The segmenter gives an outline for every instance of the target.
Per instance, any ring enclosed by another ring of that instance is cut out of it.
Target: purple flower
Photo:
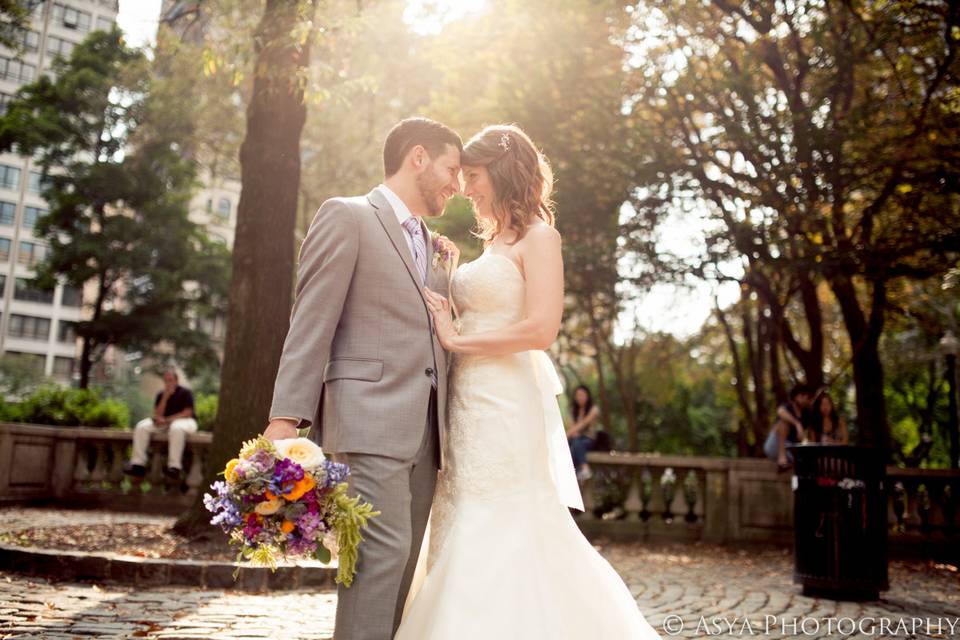
[[[344,481],[349,474],[349,467],[345,464],[333,462],[328,459],[324,461],[325,480],[324,484],[327,488],[331,488]]]
[[[253,543],[255,542],[257,537],[263,530],[263,528],[255,513],[247,516],[246,523],[243,529],[243,533],[248,542]]]
[[[326,528],[320,516],[316,513],[308,512],[299,518],[296,525],[304,538],[312,541],[316,539],[318,532],[321,536],[325,532]]]
[[[288,489],[284,488],[300,480],[304,477],[304,470],[300,465],[288,459],[282,459],[277,462],[274,468],[273,475],[268,484],[270,491],[277,495],[287,493]]]
[[[242,518],[238,506],[230,494],[229,486],[224,481],[216,481],[211,487],[217,495],[204,494],[203,499],[205,508],[216,515],[209,521],[216,526],[220,526],[224,531],[228,531],[242,522]]]

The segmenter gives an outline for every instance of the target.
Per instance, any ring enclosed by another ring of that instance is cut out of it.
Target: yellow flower
[[[283,501],[279,498],[272,498],[257,504],[255,508],[255,512],[261,515],[267,516],[275,513],[279,510],[283,503]]]
[[[229,482],[232,482],[236,480],[236,476],[235,469],[240,462],[239,458],[234,458],[229,461],[226,465],[224,472],[225,479]]]

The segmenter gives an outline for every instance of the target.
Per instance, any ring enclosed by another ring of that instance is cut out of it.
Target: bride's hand
[[[425,287],[424,290],[426,300],[434,320],[434,327],[440,343],[443,348],[448,351],[455,351],[454,340],[458,334],[454,326],[449,303],[446,298]]]
[[[440,250],[449,256],[449,260],[452,265],[456,265],[459,261],[460,253],[459,247],[455,243],[445,236],[439,236],[437,240],[439,245]]]

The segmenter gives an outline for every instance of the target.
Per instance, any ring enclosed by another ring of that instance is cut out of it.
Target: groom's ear
[[[415,145],[409,152],[408,157],[413,166],[417,170],[421,170],[430,163],[430,157],[425,148],[421,145]]]

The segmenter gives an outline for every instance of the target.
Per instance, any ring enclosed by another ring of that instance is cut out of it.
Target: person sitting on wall
[[[146,475],[149,443],[152,434],[168,431],[168,461],[164,471],[165,476],[172,482],[179,482],[183,479],[182,460],[187,434],[197,433],[198,427],[194,412],[194,399],[190,390],[178,384],[178,376],[175,371],[169,370],[163,373],[164,389],[156,394],[153,416],[142,420],[135,425],[133,437],[133,452],[129,463],[124,470],[128,475],[141,478]]]
[[[792,452],[786,449],[786,444],[803,442],[806,436],[803,421],[804,412],[810,408],[813,393],[809,386],[799,382],[789,391],[789,401],[780,405],[777,410],[777,419],[770,431],[763,447],[764,452],[767,457],[777,461],[779,471],[784,471],[792,466],[793,460]]]

